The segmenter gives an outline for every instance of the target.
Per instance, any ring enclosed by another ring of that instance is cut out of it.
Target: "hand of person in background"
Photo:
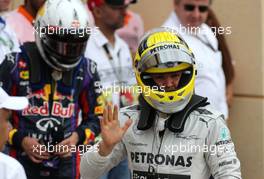
[[[106,156],[111,153],[111,152],[115,145],[121,141],[123,137],[130,125],[131,125],[132,121],[131,119],[128,119],[125,123],[123,127],[120,126],[120,123],[118,119],[118,110],[116,105],[115,104],[114,109],[112,112],[112,108],[109,104],[104,110],[103,115],[103,119],[100,119],[101,133],[102,140],[99,145],[99,154],[102,156]]]
[[[60,149],[58,150],[60,151],[56,150],[54,154],[55,155],[57,155],[62,158],[66,158],[71,156],[72,155],[71,150],[72,152],[71,147],[76,146],[79,140],[79,136],[78,136],[77,132],[73,132],[71,136],[68,138],[64,140],[55,146],[56,149]]]
[[[228,106],[230,109],[232,104],[233,98],[233,82],[229,83],[226,87],[226,97]]]
[[[42,146],[37,140],[37,139],[30,137],[25,137],[22,141],[22,147],[23,149],[30,159],[31,160],[35,163],[40,163],[44,160],[45,160],[49,159],[50,155],[47,151],[43,150],[42,151]]]

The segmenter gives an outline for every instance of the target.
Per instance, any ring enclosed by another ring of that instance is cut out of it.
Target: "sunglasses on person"
[[[198,7],[200,13],[201,12],[202,13],[207,12],[209,7],[205,5],[202,5],[196,6],[191,4],[185,4],[184,6],[184,10],[186,11],[190,11],[188,12],[194,11],[196,7]]]

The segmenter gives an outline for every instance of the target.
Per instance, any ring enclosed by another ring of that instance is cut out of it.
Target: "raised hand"
[[[123,127],[120,127],[120,123],[118,119],[118,111],[117,106],[114,106],[114,110],[112,110],[112,108],[109,104],[104,110],[103,115],[103,119],[100,120],[101,132],[102,141],[100,142],[99,149],[99,153],[101,156],[105,156],[111,153],[111,152],[115,145],[121,141],[125,133],[129,127],[131,125],[132,121],[131,119],[128,119]]]

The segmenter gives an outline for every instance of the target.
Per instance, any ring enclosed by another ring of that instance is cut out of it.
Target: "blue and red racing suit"
[[[23,96],[27,96],[30,104],[27,108],[22,111],[13,112],[11,122],[14,128],[9,134],[9,142],[12,148],[10,153],[18,159],[24,167],[29,178],[54,177],[79,178],[79,163],[80,157],[79,152],[74,152],[71,158],[63,159],[55,156],[50,160],[44,161],[40,164],[33,163],[23,151],[21,144],[24,137],[28,136],[38,139],[39,143],[46,145],[56,144],[70,136],[73,132],[77,132],[79,137],[79,144],[91,144],[95,137],[100,131],[99,118],[96,116],[102,112],[102,107],[100,101],[100,92],[94,84],[99,80],[96,69],[96,64],[90,60],[83,57],[78,66],[71,71],[63,72],[60,80],[55,81],[52,76],[53,69],[49,67],[41,57],[36,47],[35,43],[26,43],[21,48],[21,53],[7,55],[0,67],[0,84],[10,95]],[[79,115],[80,110],[82,115]]]

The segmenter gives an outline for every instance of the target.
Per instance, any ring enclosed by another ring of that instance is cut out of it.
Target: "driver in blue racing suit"
[[[100,130],[98,115],[102,113],[102,107],[100,103],[100,92],[97,88],[96,84],[99,80],[96,69],[96,64],[83,56],[89,36],[89,19],[81,1],[77,0],[71,1],[47,0],[39,12],[35,22],[36,36],[36,42],[25,43],[21,48],[21,53],[8,54],[0,67],[0,84],[10,95],[23,96],[27,96],[29,100],[29,106],[21,112],[20,111],[14,112],[11,119],[13,127],[9,134],[10,154],[17,158],[25,168],[28,179],[38,179],[47,178],[68,179],[79,178],[79,171],[80,153],[88,146],[93,143],[95,136],[99,134]]]

